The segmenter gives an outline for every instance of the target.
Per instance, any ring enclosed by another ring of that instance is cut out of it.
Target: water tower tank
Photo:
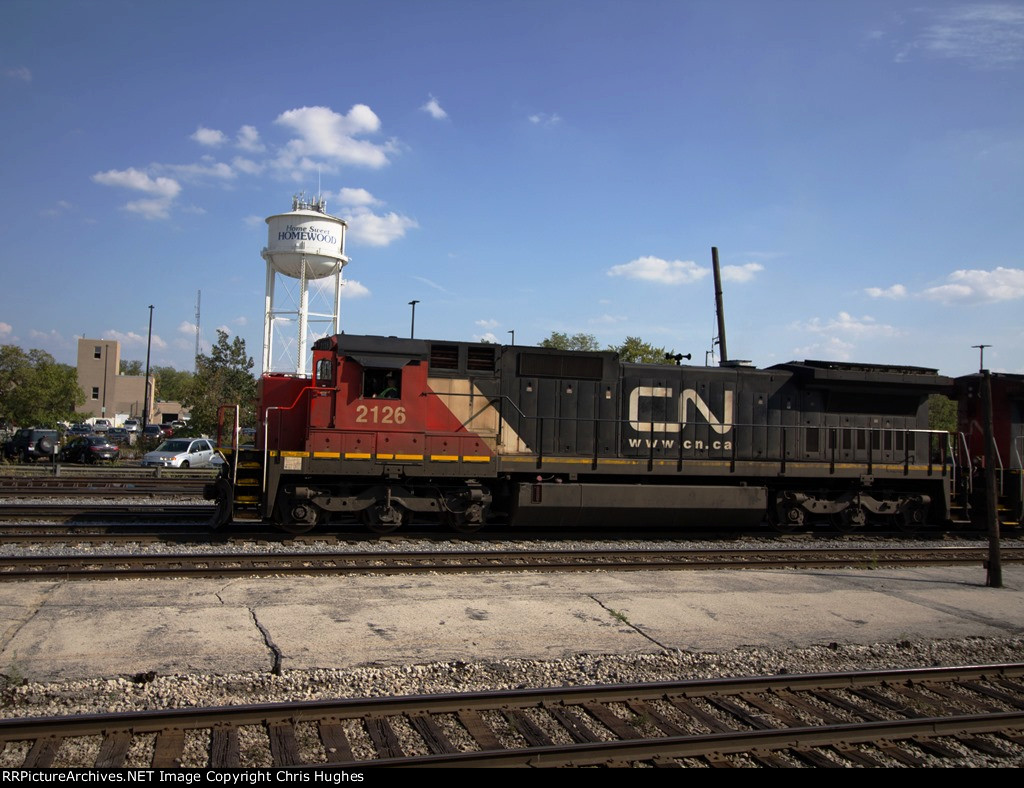
[[[347,262],[344,253],[345,222],[324,212],[319,201],[306,202],[296,198],[291,212],[268,217],[268,245],[261,254],[276,271],[286,276],[297,279],[302,277],[305,262],[305,277],[311,279],[324,278],[335,273],[338,265]]]
[[[266,264],[266,284],[263,357],[263,373],[275,371],[275,356],[299,376],[305,376],[310,356],[307,335],[310,326],[319,323],[326,332],[338,333],[343,268],[348,262],[345,252],[346,221],[327,214],[324,200],[319,197],[309,200],[298,194],[293,201],[292,211],[268,217],[268,245],[261,251]],[[293,338],[289,337],[288,329],[293,325],[298,329]],[[310,281],[320,280],[311,286]],[[316,301],[323,305],[319,310]]]

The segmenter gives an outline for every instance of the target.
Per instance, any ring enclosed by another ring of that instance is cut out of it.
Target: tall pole
[[[410,338],[414,338],[415,324],[415,311],[416,305],[420,302],[417,300],[413,300],[408,303],[412,309],[411,321]]]
[[[513,329],[514,330],[509,330],[508,333],[510,333],[511,337],[511,345],[514,346],[515,344],[515,330]]]
[[[728,361],[728,357],[726,340],[724,310],[720,268],[717,247],[712,247],[712,257],[715,292],[715,298],[718,328],[718,341],[720,348],[719,360],[721,365]]]
[[[981,369],[984,422],[985,457],[986,512],[989,547],[987,566],[987,587],[1002,588],[1001,558],[999,537],[998,494],[996,479],[996,453],[994,443],[994,419],[990,370]]]
[[[147,344],[146,371],[145,376],[144,398],[143,419],[143,432],[148,424],[151,398],[150,389],[150,359],[153,311],[154,306],[149,304],[149,326]]]

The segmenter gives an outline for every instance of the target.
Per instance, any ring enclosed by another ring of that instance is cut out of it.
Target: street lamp
[[[410,338],[414,338],[415,320],[415,308],[419,301],[417,300],[413,300],[408,302],[412,309],[411,310],[412,314],[411,321]]]
[[[515,344],[515,330],[509,330],[508,333],[510,333],[511,337],[511,345],[514,346]]]
[[[150,404],[151,399],[150,392],[150,359],[153,311],[154,306],[149,304],[149,327],[147,343],[146,371],[145,375],[144,394],[143,425],[143,432],[148,424]]]

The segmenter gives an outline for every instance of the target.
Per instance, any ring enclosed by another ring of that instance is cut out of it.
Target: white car
[[[214,448],[208,439],[180,438],[172,438],[164,441],[153,451],[144,455],[141,465],[152,467],[167,467],[182,468],[209,467],[213,465],[212,460],[215,455]]]

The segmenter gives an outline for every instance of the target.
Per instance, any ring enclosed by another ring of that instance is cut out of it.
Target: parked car
[[[156,450],[145,454],[142,461],[142,466],[183,468],[198,467],[212,467],[212,459],[215,454],[213,446],[208,439],[177,438],[166,440],[158,446]]]
[[[60,450],[60,460],[67,462],[82,462],[92,464],[102,460],[113,462],[119,455],[119,447],[106,436],[102,435],[77,436]]]
[[[19,459],[24,462],[31,462],[41,458],[51,458],[58,443],[58,434],[56,430],[50,429],[23,428],[18,430],[4,446],[4,456],[9,459]]]
[[[142,429],[141,424],[138,420],[134,419],[128,419],[123,423],[123,428],[130,433],[139,433]]]
[[[77,423],[72,425],[68,431],[68,435],[83,435],[92,434],[93,430],[88,424],[82,423]]]
[[[148,439],[166,437],[161,425],[157,424],[147,424],[143,433],[143,437]]]
[[[93,431],[97,433],[102,433],[106,432],[114,426],[110,419],[98,418],[94,420]]]
[[[131,434],[127,429],[115,427],[107,431],[106,435],[108,439],[115,443],[124,444],[130,444],[131,440]]]

